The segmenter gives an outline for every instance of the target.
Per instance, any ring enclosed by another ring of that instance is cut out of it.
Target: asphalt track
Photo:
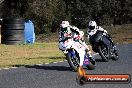
[[[77,73],[74,72],[70,70],[69,65],[68,66],[67,62],[60,62],[58,63],[54,63],[46,65],[38,66],[21,66],[20,64],[20,68],[18,65],[18,68],[5,70],[0,70],[0,88],[132,88],[132,84],[131,82],[128,84],[88,84],[81,86],[78,83],[77,85],[76,79]],[[125,45],[118,45],[117,47],[119,51],[119,58],[121,58],[117,61],[101,62],[100,58],[98,55],[96,56],[97,60],[97,66],[95,70],[87,70],[87,73],[92,74],[130,74],[132,77],[132,44],[129,44]]]

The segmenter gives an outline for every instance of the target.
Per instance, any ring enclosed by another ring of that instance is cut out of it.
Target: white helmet
[[[65,28],[69,26],[69,22],[67,21],[62,21],[61,25],[59,25],[63,28]]]
[[[89,24],[88,28],[91,30],[92,30],[96,29],[97,25],[95,21],[90,21]]]

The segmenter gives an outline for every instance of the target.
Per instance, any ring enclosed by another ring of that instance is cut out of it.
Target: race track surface
[[[77,85],[76,79],[77,73],[70,70],[68,63],[66,61],[64,62],[54,63],[46,65],[38,66],[21,66],[20,64],[20,68],[18,65],[18,68],[5,70],[0,70],[0,88],[132,88],[132,83],[126,84],[88,84],[81,86],[78,83]],[[96,55],[97,61],[97,65],[95,69],[96,70],[87,70],[87,73],[90,74],[130,74],[132,77],[132,44],[127,44],[125,45],[117,45],[117,47],[119,51],[119,58],[121,58],[117,61],[102,62],[100,59],[100,56]]]

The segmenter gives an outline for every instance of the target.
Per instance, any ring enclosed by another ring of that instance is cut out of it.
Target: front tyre
[[[69,64],[72,69],[76,72],[78,71],[79,65],[79,58],[77,56],[73,57],[72,57],[70,53],[67,53],[66,57]]]
[[[104,44],[103,44],[99,46],[98,45],[98,50],[99,54],[104,61],[108,62],[110,58],[110,51],[109,46],[108,46]]]

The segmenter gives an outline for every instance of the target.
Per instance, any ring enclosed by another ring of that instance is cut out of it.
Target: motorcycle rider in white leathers
[[[97,25],[95,21],[90,21],[88,27],[88,32],[87,30],[88,36],[87,35],[89,41],[89,38],[95,34],[96,34],[97,31],[99,31],[103,32],[103,36],[104,35],[109,39],[113,46],[113,49],[114,47],[116,51],[116,49],[112,40],[110,36],[107,31],[102,28],[103,27],[97,26]]]
[[[61,31],[60,29],[59,44],[59,49],[63,51],[65,54],[66,50],[67,49],[71,47],[71,46],[79,53],[80,61],[80,66],[83,66],[84,56],[86,52],[84,51],[87,50],[88,52],[90,57],[92,57],[91,54],[90,50],[86,44],[85,44],[83,36],[84,36],[84,32],[83,31],[79,31],[79,29],[77,27],[73,26],[70,25],[68,21],[62,21],[62,23],[60,25]]]

